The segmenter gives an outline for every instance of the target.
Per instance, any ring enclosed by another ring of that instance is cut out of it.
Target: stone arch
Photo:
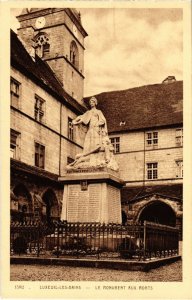
[[[45,204],[45,213],[46,221],[49,222],[54,219],[58,219],[59,217],[59,205],[58,200],[55,193],[52,189],[48,188],[44,193],[42,197],[42,199]]]
[[[172,206],[165,202],[161,200],[152,200],[143,206],[139,211],[136,218],[136,221],[139,222],[143,223],[145,221],[144,220],[153,222],[167,225],[172,226],[176,226],[176,213],[172,207]]]
[[[46,54],[49,53],[50,49],[50,45],[49,38],[47,34],[48,33],[42,32],[38,33],[34,38],[34,44],[35,52],[38,56],[42,58],[45,57]]]
[[[16,185],[13,190],[13,196],[14,194],[18,203],[17,208],[17,213],[20,214],[20,220],[22,221],[24,219],[28,216],[32,216],[33,212],[33,208],[32,199],[30,192],[28,190],[25,185],[20,183],[21,184]]]
[[[75,42],[76,41],[72,41],[70,45],[70,61],[78,70],[79,66],[79,53],[78,48]]]

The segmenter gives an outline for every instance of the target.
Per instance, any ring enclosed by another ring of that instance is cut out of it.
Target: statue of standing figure
[[[92,97],[89,102],[91,109],[78,117],[72,121],[73,126],[74,125],[84,124],[88,129],[86,134],[84,143],[83,152],[76,155],[75,161],[68,165],[66,169],[86,169],[95,168],[106,167],[113,170],[118,171],[118,165],[114,158],[113,149],[114,151],[113,145],[112,145],[108,136],[108,133],[106,120],[102,112],[96,108],[97,103],[97,99],[94,97]]]

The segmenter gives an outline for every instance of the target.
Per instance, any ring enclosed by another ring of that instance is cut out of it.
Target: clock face
[[[36,28],[40,29],[41,28],[45,26],[45,23],[46,21],[44,17],[40,17],[36,19],[36,23],[35,24]]]

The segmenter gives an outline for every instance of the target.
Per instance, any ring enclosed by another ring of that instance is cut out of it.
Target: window
[[[147,179],[151,180],[153,179],[157,179],[158,177],[158,163],[147,163]]]
[[[182,146],[183,144],[183,129],[179,128],[181,129],[176,129],[176,146]]]
[[[35,143],[35,166],[42,168],[46,167],[45,166],[45,146],[42,145],[38,143]]]
[[[48,54],[49,52],[50,46],[47,42],[44,46],[43,44],[43,58],[47,52]]]
[[[153,146],[151,145],[157,146],[158,144],[158,132],[147,132],[147,146]]]
[[[14,159],[18,159],[19,157],[19,139],[20,133],[16,132],[15,130],[11,129],[10,138],[10,157]]]
[[[74,134],[73,130],[74,130],[72,122],[72,119],[70,118],[68,118],[68,138],[71,140],[75,139],[74,138]]]
[[[78,70],[79,66],[79,57],[78,48],[75,42],[73,41],[72,40],[70,47],[70,61]]]
[[[49,53],[50,49],[49,39],[46,33],[42,32],[37,35],[36,36],[34,40],[35,40],[35,51],[38,56],[42,58],[46,56],[47,53]]]
[[[176,160],[177,169],[176,173],[176,177],[181,178],[183,178],[183,160],[178,160],[177,162]]]
[[[120,137],[113,137],[115,138],[110,138],[111,142],[112,146],[113,144],[114,149],[114,153],[120,153]]]
[[[12,78],[11,77],[10,86],[11,101],[11,105],[15,107],[18,107],[19,103],[18,104],[20,93],[20,83],[14,79]]]
[[[45,101],[41,98],[39,96],[35,95],[35,101],[34,114],[35,120],[40,121],[38,122],[43,122],[44,116],[45,105]]]

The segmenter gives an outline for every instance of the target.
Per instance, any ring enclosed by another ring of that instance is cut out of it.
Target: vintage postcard
[[[1,298],[126,299],[191,299],[192,265],[192,205],[191,198],[192,154],[191,47],[191,1],[138,1],[6,1],[1,3],[1,71],[0,75],[1,91],[1,267]]]

